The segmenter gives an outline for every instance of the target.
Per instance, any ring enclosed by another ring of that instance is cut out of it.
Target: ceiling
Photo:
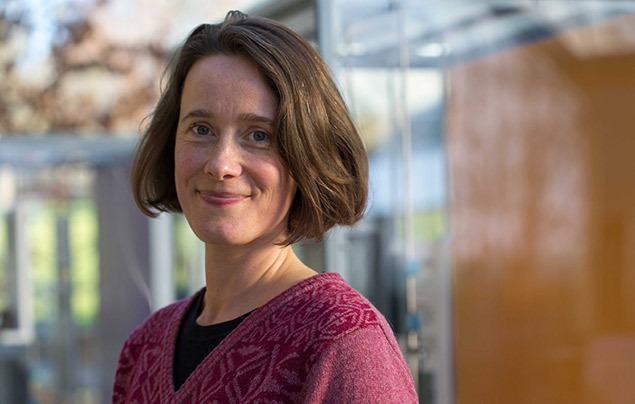
[[[512,1],[433,1],[404,0],[400,1],[376,0],[335,1],[338,21],[334,23],[331,38],[339,44],[335,47],[337,56],[346,58],[346,63],[351,66],[380,67],[398,66],[403,59],[401,44],[407,44],[409,65],[420,67],[442,67],[556,35],[587,25],[598,24],[607,20],[635,12],[635,1],[560,1],[556,0]],[[630,46],[635,46],[635,38],[631,38]]]

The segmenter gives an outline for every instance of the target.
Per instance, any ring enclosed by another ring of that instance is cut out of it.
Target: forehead
[[[277,108],[277,98],[271,87],[254,62],[243,56],[221,54],[202,58],[195,63],[187,74],[182,91],[181,108],[186,107],[190,104],[208,104],[220,106],[235,106],[239,104],[245,107],[251,107],[265,110],[274,114]]]
[[[245,78],[259,79],[264,80],[260,72],[256,63],[251,59],[246,56],[241,55],[225,54],[221,54],[223,53],[204,56],[195,61],[188,73],[188,77],[197,73],[203,72],[211,76],[221,76],[231,74]]]

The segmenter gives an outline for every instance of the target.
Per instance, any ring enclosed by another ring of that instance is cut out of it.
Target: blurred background
[[[131,330],[156,309],[194,292],[203,285],[202,246],[179,215],[165,215],[149,221],[133,205],[128,184],[130,161],[143,122],[157,100],[166,63],[189,31],[200,22],[218,22],[230,8],[282,21],[314,43],[328,63],[363,134],[370,158],[371,198],[366,218],[353,229],[334,229],[322,243],[296,246],[303,259],[316,270],[339,272],[378,307],[391,322],[415,378],[422,403],[633,403],[635,366],[635,1],[355,0],[0,0],[0,403],[108,403],[120,346]]]

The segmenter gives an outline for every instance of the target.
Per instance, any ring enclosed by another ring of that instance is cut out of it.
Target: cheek
[[[196,173],[200,169],[201,161],[202,161],[195,151],[185,148],[181,148],[177,146],[175,149],[174,165],[175,169],[175,178],[177,182],[177,188],[179,182]]]
[[[279,161],[276,165],[277,174],[280,188],[281,198],[283,198],[289,206],[294,197],[297,189],[297,185],[295,181],[289,173],[289,172]]]
[[[272,201],[279,205],[284,203],[291,199],[296,187],[294,182],[291,177],[279,164],[268,162],[265,164],[259,164],[258,166],[254,166],[251,172],[256,182],[259,183],[262,188],[267,190],[268,198]]]
[[[175,152],[174,171],[174,176],[176,184],[177,190],[181,186],[182,180],[185,176],[185,172],[188,171],[187,166],[184,160],[179,153]]]
[[[195,172],[194,163],[191,159],[183,158],[183,156],[175,155],[174,176],[176,195],[182,208],[188,205],[188,186]]]

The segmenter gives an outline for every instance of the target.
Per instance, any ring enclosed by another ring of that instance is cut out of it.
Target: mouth
[[[249,196],[244,194],[240,194],[228,192],[204,191],[199,190],[197,192],[202,200],[206,203],[211,205],[220,206],[227,206],[235,204],[246,200]]]

